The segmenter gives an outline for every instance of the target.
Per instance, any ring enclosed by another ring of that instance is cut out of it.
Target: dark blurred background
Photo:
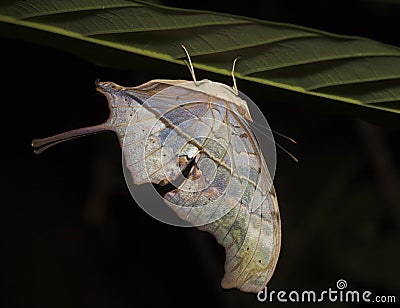
[[[144,307],[148,306],[181,307],[230,307],[275,306],[277,302],[258,304],[255,295],[233,290],[224,290],[219,286],[223,274],[224,252],[211,235],[197,230],[170,226],[154,220],[136,205],[125,184],[121,164],[121,152],[116,137],[111,133],[99,134],[60,145],[40,155],[34,155],[30,144],[32,139],[102,122],[108,117],[107,101],[94,90],[94,79],[109,80],[124,85],[136,85],[155,78],[191,78],[184,67],[171,71],[161,71],[150,65],[148,70],[126,71],[99,67],[61,51],[11,39],[1,39],[1,148],[2,180],[0,238],[0,307]],[[299,158],[299,163],[295,163],[279,149],[275,183],[280,205],[283,233],[281,255],[274,275],[268,286],[274,290],[311,290],[320,291],[336,287],[337,279],[345,279],[350,290],[369,290],[375,295],[395,295],[400,302],[400,160],[399,125],[391,119],[367,117],[363,114],[328,113],[289,101],[285,103],[271,102],[261,88],[246,93],[259,105],[273,129],[297,139],[297,146],[277,137],[278,141]],[[396,1],[249,1],[238,2],[226,1],[164,1],[158,2],[173,6],[217,11],[297,24],[337,33],[367,37],[400,47],[399,23],[400,3]],[[228,78],[198,71],[198,78],[206,78],[231,83]],[[239,79],[239,89],[255,89]],[[342,306],[354,307],[362,304],[342,303]]]

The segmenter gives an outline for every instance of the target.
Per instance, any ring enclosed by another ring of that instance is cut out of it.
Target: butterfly
[[[249,124],[252,120],[246,101],[239,97],[233,72],[234,87],[206,80],[197,81],[187,50],[183,47],[189,60],[188,65],[194,81],[178,80],[153,80],[135,87],[124,87],[111,82],[96,81],[96,89],[107,98],[110,110],[110,116],[106,122],[98,125],[77,129],[46,138],[33,140],[32,144],[36,153],[40,153],[52,146],[61,142],[86,135],[108,130],[115,132],[122,149],[125,167],[132,178],[134,184],[152,183],[162,185],[173,183],[175,187],[163,195],[164,202],[181,220],[202,230],[211,233],[226,251],[225,274],[221,282],[222,288],[237,288],[246,292],[259,292],[265,287],[274,272],[280,252],[281,227],[277,196],[257,138]]]

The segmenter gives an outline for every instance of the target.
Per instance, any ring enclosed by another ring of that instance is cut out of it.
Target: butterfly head
[[[103,94],[110,93],[114,93],[122,89],[123,87],[112,82],[102,82],[97,79],[95,83],[97,91]]]

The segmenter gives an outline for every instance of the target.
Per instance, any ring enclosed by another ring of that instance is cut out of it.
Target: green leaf
[[[48,1],[26,0],[0,4],[0,34],[10,37],[28,39],[73,52],[97,63],[113,64],[113,59],[124,59],[127,68],[138,66],[138,55],[182,65],[185,56],[180,46],[184,44],[188,49],[196,68],[224,75],[230,75],[233,59],[241,55],[236,67],[236,77],[268,86],[286,99],[305,96],[313,101],[346,104],[400,114],[400,48],[363,38],[337,35],[302,27],[218,13],[170,8],[139,1],[115,0]]]

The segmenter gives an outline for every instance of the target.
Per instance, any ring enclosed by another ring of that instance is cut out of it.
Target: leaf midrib
[[[133,3],[131,4],[111,5],[107,5],[100,7],[79,7],[75,9],[67,10],[49,11],[44,14],[33,14],[25,15],[22,17],[17,19],[21,20],[25,20],[33,18],[42,17],[48,17],[58,15],[71,13],[75,13],[87,11],[94,11],[110,9],[116,9],[134,7],[145,7],[147,6],[143,4],[139,5]]]

